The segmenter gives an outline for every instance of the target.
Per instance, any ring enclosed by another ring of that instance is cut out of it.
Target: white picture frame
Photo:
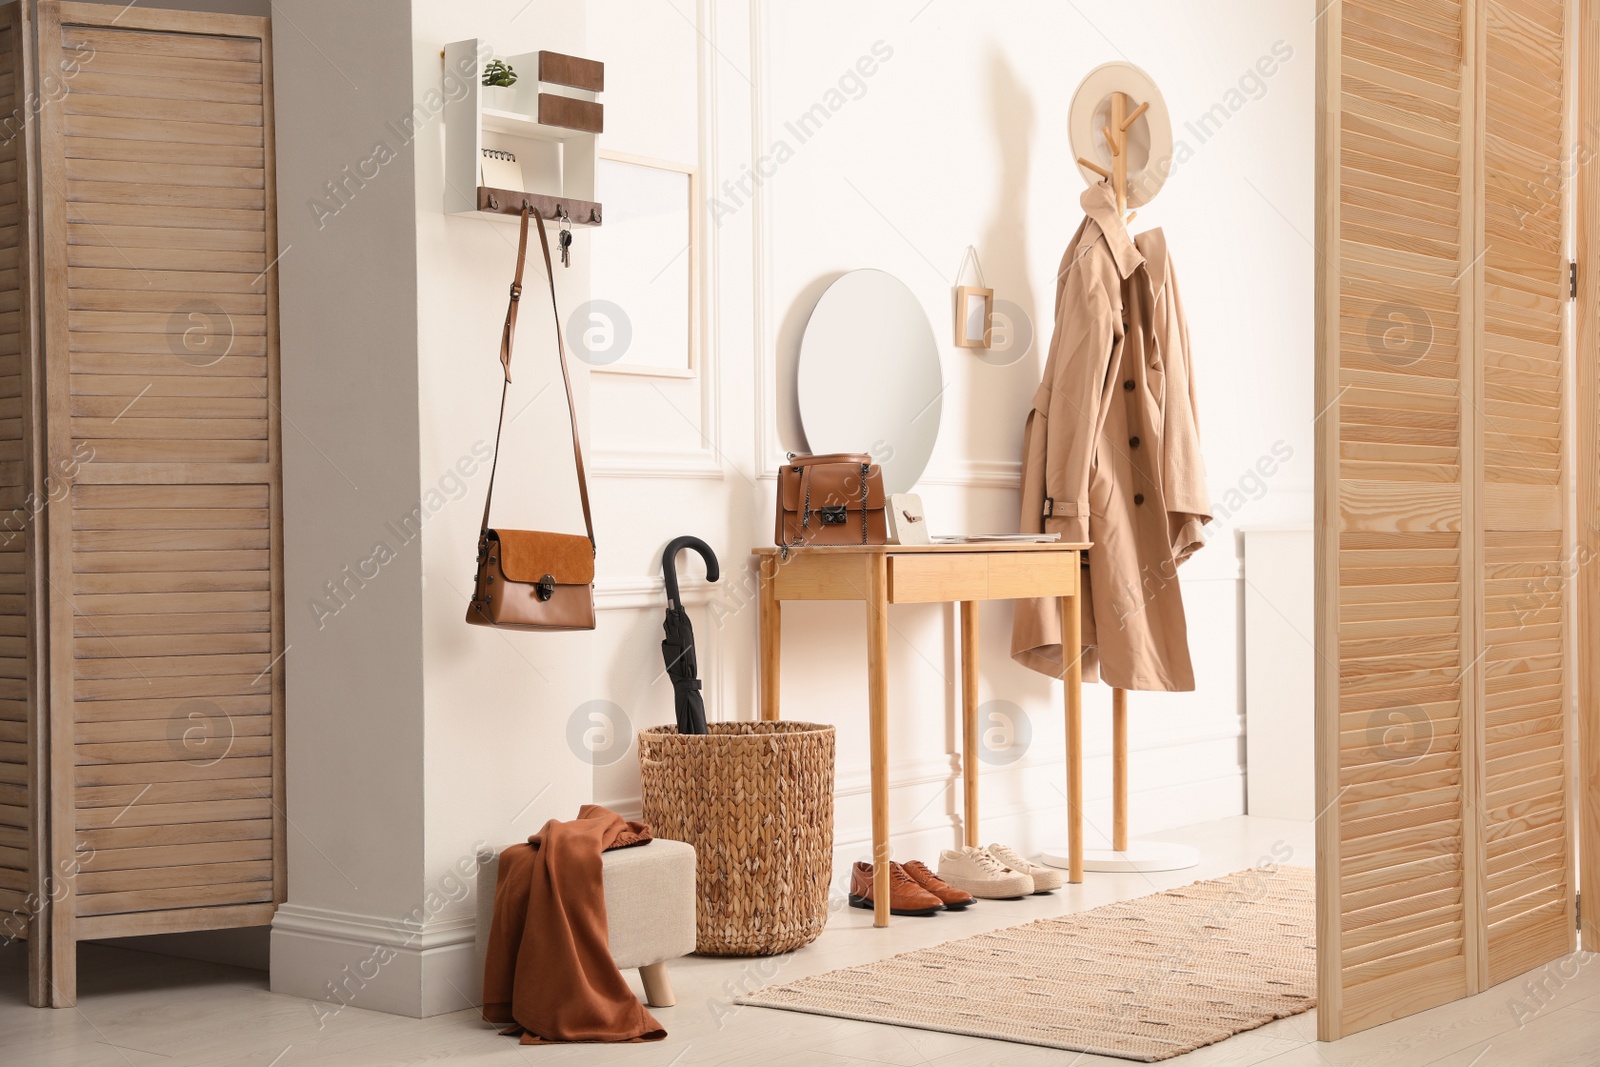
[[[607,314],[608,305],[621,308],[627,316],[628,344],[615,360],[589,359],[591,372],[691,379],[699,372],[700,246],[698,175],[696,167],[667,160],[603,150],[597,154],[596,197],[604,206],[605,224],[590,231],[592,324],[573,321],[568,345],[578,352],[585,348],[581,329],[619,330],[614,308]]]

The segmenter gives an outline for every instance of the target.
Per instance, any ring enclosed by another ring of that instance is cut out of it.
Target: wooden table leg
[[[758,574],[759,590],[759,711],[762,721],[776,721],[780,716],[781,604],[777,597],[777,572],[780,562],[774,554],[760,557]]]
[[[1128,850],[1128,748],[1127,691],[1115,687],[1113,691],[1113,851],[1124,852]]]
[[[1064,691],[1066,734],[1066,766],[1069,842],[1069,882],[1080,884],[1083,880],[1083,833],[1082,706],[1081,625],[1079,596],[1059,598],[1062,645],[1065,664]]]
[[[966,845],[977,848],[979,842],[979,802],[978,673],[978,602],[966,601],[959,604],[960,618],[962,689],[962,764],[964,785],[963,814]]]
[[[887,556],[883,552],[866,555],[866,596],[870,745],[871,803],[874,876],[874,926],[887,927],[890,922],[888,736],[888,680]]]

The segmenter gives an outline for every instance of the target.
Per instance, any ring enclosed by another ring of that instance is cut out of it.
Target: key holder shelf
[[[519,75],[516,85],[496,93],[511,99],[490,101],[482,83],[484,67],[493,57],[492,49],[482,39],[468,39],[444,46],[443,61],[447,89],[443,111],[445,126],[445,176],[444,209],[448,214],[498,217],[512,222],[520,216],[524,203],[543,218],[554,221],[566,216],[573,226],[599,226],[602,222],[602,206],[596,199],[597,139],[603,128],[603,106],[596,100],[605,83],[603,63],[545,50],[510,56],[503,60]],[[521,177],[522,188],[509,188],[510,181],[485,181],[485,149],[499,162],[498,173]]]

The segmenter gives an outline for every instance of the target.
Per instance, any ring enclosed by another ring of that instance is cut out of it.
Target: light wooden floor
[[[1199,846],[1206,859],[1198,870],[1151,876],[1090,874],[1087,884],[1020,902],[985,902],[966,913],[897,921],[889,931],[873,931],[870,912],[845,908],[835,915],[821,940],[786,961],[686,959],[673,965],[679,1005],[657,1012],[671,1036],[660,1045],[523,1047],[483,1026],[469,1011],[417,1021],[348,1007],[320,1028],[308,1002],[268,992],[264,973],[91,944],[83,946],[79,1008],[52,1011],[25,1006],[22,945],[0,949],[0,1064],[4,1067],[194,1067],[217,1064],[238,1067],[376,1067],[389,1064],[570,1065],[841,1067],[927,1064],[948,1067],[1101,1067],[1131,1062],[921,1031],[731,1005],[737,992],[1041,917],[1091,907],[1255,865],[1282,841],[1295,851],[1291,864],[1313,865],[1310,825],[1240,817],[1156,836]],[[1456,1067],[1551,1067],[1600,1063],[1600,957],[1576,957],[1483,994],[1331,1045],[1315,1042],[1315,1012],[1277,1022],[1169,1062],[1180,1067],[1389,1067],[1434,1064]]]

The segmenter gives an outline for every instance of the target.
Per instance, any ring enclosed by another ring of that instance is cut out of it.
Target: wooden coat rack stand
[[[1181,869],[1199,864],[1198,851],[1188,846],[1142,841],[1131,847],[1128,838],[1128,797],[1129,793],[1127,691],[1113,687],[1112,696],[1113,759],[1112,764],[1113,819],[1110,850],[1084,849],[1082,869],[1097,871],[1155,871]],[[1131,223],[1138,213],[1126,214],[1129,201],[1127,131],[1149,108],[1148,100],[1133,106],[1126,92],[1112,93],[1110,122],[1100,128],[1112,158],[1110,170],[1080,155],[1076,162],[1110,182],[1115,193],[1119,215],[1125,215],[1124,224]],[[1042,855],[1046,864],[1071,870],[1074,882],[1082,876],[1070,861],[1070,847],[1047,848]]]

